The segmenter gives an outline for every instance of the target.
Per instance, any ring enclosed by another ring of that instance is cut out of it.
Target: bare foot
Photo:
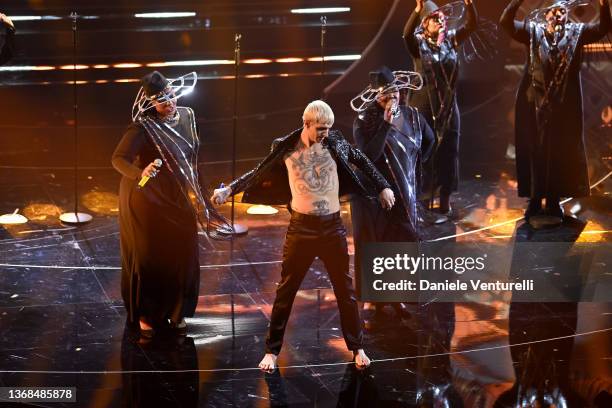
[[[357,369],[364,369],[370,366],[371,362],[369,358],[365,353],[366,352],[362,349],[358,349],[356,353],[354,355],[354,359],[355,365]]]
[[[276,366],[277,356],[273,354],[269,353],[266,353],[264,357],[259,364],[259,368],[263,371],[268,373],[272,373],[276,368]]]

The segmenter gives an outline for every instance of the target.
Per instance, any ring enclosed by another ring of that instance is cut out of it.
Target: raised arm
[[[415,58],[419,58],[419,54],[418,43],[414,33],[416,29],[421,22],[420,15],[419,15],[422,10],[423,6],[424,0],[416,0],[416,7],[410,16],[404,28],[403,34],[403,38],[410,54]]]
[[[595,23],[586,24],[580,41],[580,45],[584,45],[596,42],[602,39],[605,35],[609,33],[611,26],[611,18],[609,0],[599,0],[599,9],[600,15],[599,22]]]
[[[382,156],[387,134],[392,125],[386,121],[382,120],[378,127],[372,132],[368,132],[365,126],[365,122],[359,118],[354,120],[353,131],[355,142],[358,148],[373,162],[377,161]]]
[[[514,20],[517,11],[523,2],[525,0],[512,0],[500,17],[500,26],[515,40],[524,44],[529,44],[530,39],[529,37],[529,33],[524,21],[522,22]]]
[[[478,19],[477,12],[472,0],[463,0],[466,7],[466,11],[467,17],[466,21],[461,27],[457,29],[456,36],[456,41],[457,45],[461,44],[477,27],[478,23]]]

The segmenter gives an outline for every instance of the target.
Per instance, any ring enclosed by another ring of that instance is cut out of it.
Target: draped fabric
[[[155,324],[170,319],[175,322],[194,314],[198,298],[200,273],[197,223],[199,219],[215,219],[211,211],[206,212],[206,201],[197,198],[203,194],[197,171],[197,154],[199,143],[195,128],[195,118],[191,109],[178,107],[179,119],[175,124],[163,123],[154,117],[143,117],[129,127],[113,154],[112,165],[123,175],[120,186],[119,203],[119,214],[122,269],[122,295],[130,322],[135,324],[143,316]],[[150,180],[142,189],[137,186],[143,168],[159,157],[163,163],[158,175]]]
[[[608,1],[599,6],[599,21],[586,24],[568,22],[557,36],[546,32],[542,17],[516,21],[515,16],[521,4],[520,0],[513,0],[501,15],[500,24],[513,39],[525,45],[528,57],[523,77],[517,93],[515,130],[516,144],[516,164],[519,196],[537,198],[579,197],[589,195],[590,191],[583,133],[583,118],[581,72],[583,57],[583,46],[600,41],[610,31],[611,19]],[[538,10],[531,15],[542,16],[545,10]]]
[[[459,158],[458,154],[460,134],[460,117],[457,104],[456,91],[459,72],[459,54],[467,40],[475,52],[475,44],[486,43],[482,41],[473,41],[471,37],[478,27],[478,18],[474,4],[466,6],[461,2],[452,2],[440,9],[448,19],[448,27],[441,41],[435,41],[425,34],[421,18],[418,13],[413,12],[406,24],[403,35],[407,47],[413,59],[415,70],[423,75],[424,83],[423,90],[409,94],[409,105],[419,109],[435,132],[437,144],[433,159],[427,165],[426,175],[428,180],[424,189],[433,196],[435,190],[440,186],[440,193],[445,195],[457,190],[459,179]]]
[[[427,159],[434,145],[434,133],[416,109],[400,105],[400,115],[390,124],[383,119],[384,111],[376,102],[369,107],[354,121],[354,136],[357,146],[374,164],[378,170],[390,183],[396,198],[395,206],[389,211],[383,209],[378,203],[366,200],[361,197],[354,197],[351,201],[351,213],[355,246],[355,268],[357,277],[361,270],[361,257],[364,245],[373,242],[414,242],[420,239],[418,223],[417,200],[418,179],[420,175],[420,162]]]
[[[360,129],[355,133],[357,145],[374,163],[383,176],[390,182],[396,195],[396,204],[393,211],[397,218],[408,222],[415,238],[418,234],[417,194],[417,162],[419,162],[421,145],[423,139],[421,128],[426,123],[420,123],[423,119],[416,109],[400,105],[400,114],[386,130],[385,138],[373,143],[382,143],[382,156],[376,157],[369,155],[371,149],[364,149],[367,140],[372,141],[384,121],[383,117],[384,111],[378,104],[373,104],[373,106],[365,111],[356,122],[355,127]]]
[[[179,124],[175,126],[157,120],[150,116],[142,115],[139,120],[151,138],[164,164],[176,179],[186,199],[190,202],[198,220],[209,236],[216,238],[223,237],[217,233],[219,229],[231,233],[232,228],[228,220],[217,211],[209,200],[210,194],[202,182],[198,169],[198,163],[199,139],[197,133],[194,112],[188,107],[179,107]]]

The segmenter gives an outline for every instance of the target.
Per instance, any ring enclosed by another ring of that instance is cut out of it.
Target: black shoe
[[[541,199],[537,199],[531,198],[529,201],[527,208],[524,214],[525,220],[529,221],[530,217],[537,215],[541,212],[542,208],[542,206]]]
[[[187,327],[186,323],[184,319],[180,319],[182,320],[178,323],[171,322],[170,325],[170,329],[174,334],[179,335],[186,335],[187,331]]]
[[[138,325],[139,329],[140,337],[144,339],[151,339],[155,336],[156,332],[156,329],[160,327],[159,326],[155,324],[154,324],[152,320],[148,318],[141,317],[140,320],[146,324],[151,327],[148,329],[143,329],[140,325],[140,321]]]
[[[153,338],[155,334],[155,330],[153,328],[149,329],[144,329],[140,328],[140,334],[141,338],[147,339],[151,339]]]
[[[547,215],[563,219],[564,214],[564,210],[559,201],[559,199],[547,199],[546,202],[545,210],[547,214]]]
[[[393,307],[395,311],[397,316],[401,319],[411,319],[412,317],[411,313],[407,310],[406,306],[402,303],[393,303]]]
[[[419,222],[423,223],[426,225],[437,225],[442,224],[449,221],[449,217],[448,217],[437,212],[427,210],[423,210],[419,215]]]

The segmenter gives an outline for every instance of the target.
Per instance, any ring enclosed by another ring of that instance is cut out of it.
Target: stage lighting
[[[58,16],[45,15],[47,16],[32,16],[24,15],[22,16],[9,16],[9,18],[13,21],[30,21],[51,20],[59,20],[62,18]]]
[[[254,206],[250,206],[247,210],[247,213],[253,215],[272,215],[278,213],[278,209],[275,208],[270,206],[264,205],[252,205]]]
[[[0,67],[0,71],[8,71],[12,72],[27,71],[36,71],[53,70],[57,69],[53,66],[3,66],[5,67]]]
[[[337,13],[350,12],[350,7],[331,7],[327,8],[310,8],[292,9],[291,12],[293,14],[316,14],[333,13]]]
[[[139,13],[135,14],[135,18],[175,18],[192,17],[196,16],[196,12],[156,12],[152,13]]]
[[[260,58],[253,58],[251,59],[246,59],[242,61],[243,63],[248,64],[265,64],[274,62],[270,59]]]
[[[10,225],[23,224],[28,222],[28,219],[24,216],[20,214],[18,214],[19,209],[15,209],[15,211],[11,214],[5,214],[0,216],[0,224]]]
[[[348,61],[359,60],[362,56],[357,54],[353,54],[351,55],[335,55],[325,56],[325,61]],[[314,57],[308,58],[309,63],[310,62],[320,62],[323,58],[319,56],[320,57]]]
[[[235,61],[231,60],[192,60],[190,61],[177,61],[159,62],[149,63],[145,65],[148,67],[158,67],[181,66],[197,66],[220,65],[233,65]]]

